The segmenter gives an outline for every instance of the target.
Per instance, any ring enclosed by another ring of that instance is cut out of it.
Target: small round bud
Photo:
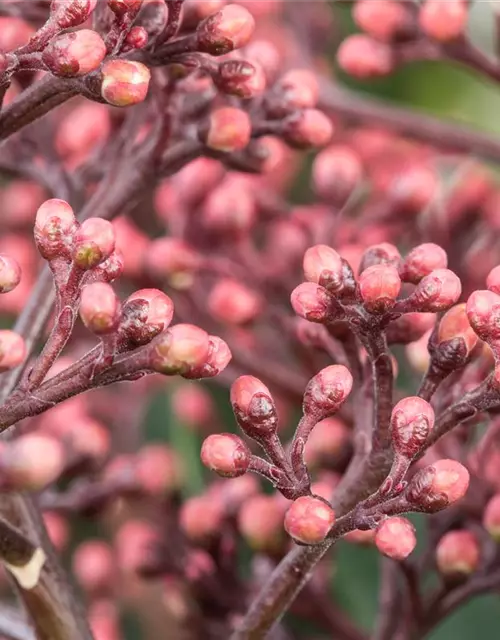
[[[312,168],[312,177],[315,193],[326,202],[338,205],[344,204],[354,190],[361,182],[363,175],[363,167],[357,154],[347,146],[337,145],[332,145],[323,150],[316,156]]]
[[[188,378],[209,378],[220,374],[228,365],[232,358],[231,352],[226,342],[219,337],[210,335],[209,338],[209,351],[206,362],[198,369],[194,369],[183,377]]]
[[[351,374],[345,366],[341,365],[332,365],[323,369],[309,381],[304,394],[303,403],[303,410],[305,414],[313,414],[319,416],[327,417],[337,411],[346,399],[352,389],[353,379]]]
[[[343,264],[340,255],[333,249],[325,245],[315,245],[307,250],[304,255],[303,262],[303,267],[305,279],[309,282],[318,284],[330,291],[335,292],[339,291],[342,287],[343,283]]]
[[[111,547],[105,542],[101,540],[87,540],[77,547],[72,559],[72,566],[73,572],[78,582],[85,592],[93,594],[105,592],[109,592],[112,588],[115,571],[115,562]]]
[[[84,23],[89,17],[95,8],[98,0],[52,0],[50,8],[50,15],[52,19],[56,21],[58,26],[63,29],[78,26]]]
[[[406,496],[413,509],[431,513],[439,511],[462,498],[465,494],[469,485],[469,473],[465,467],[457,461],[448,459],[442,459],[419,471],[412,478],[406,490]]]
[[[432,312],[444,311],[457,302],[461,294],[462,289],[460,280],[456,274],[447,269],[438,269],[423,278],[417,286],[411,297],[419,311]]]
[[[73,260],[76,266],[84,270],[90,270],[102,263],[110,257],[115,247],[115,234],[113,226],[110,222],[101,218],[90,218],[85,220],[75,234],[73,242],[73,249],[72,254]]]
[[[289,106],[298,109],[305,109],[315,107],[318,101],[319,95],[319,85],[316,75],[311,71],[307,69],[291,69],[282,76],[278,81],[276,89],[280,91]]]
[[[489,534],[496,542],[500,542],[500,494],[495,494],[488,502],[485,509],[483,517],[483,526]]]
[[[436,320],[435,314],[431,313],[406,313],[390,324],[387,330],[387,339],[389,344],[407,344],[412,343],[420,339],[434,327]]]
[[[492,269],[488,275],[486,282],[488,290],[500,295],[500,265]]]
[[[10,330],[0,330],[0,373],[14,368],[20,365],[24,360],[26,356],[26,347],[25,342],[22,336]]]
[[[360,0],[355,3],[353,10],[353,18],[358,27],[374,38],[383,42],[391,42],[399,38],[397,37],[412,33],[411,14],[407,10],[403,3],[391,0],[378,0],[374,3],[373,0]]]
[[[181,507],[179,515],[179,522],[181,529],[188,538],[190,540],[198,544],[205,544],[220,534],[224,516],[222,505],[219,501],[213,500],[209,495],[204,495],[188,499]]]
[[[260,312],[262,307],[262,302],[258,294],[248,288],[244,285],[234,280],[228,279],[223,279],[217,283],[210,293],[207,302],[210,313],[217,319],[228,324],[237,325],[247,324],[256,318]]]
[[[417,284],[426,276],[438,269],[445,269],[448,263],[447,254],[440,246],[432,243],[425,243],[414,248],[405,259],[400,268],[400,275],[403,281]]]
[[[79,312],[83,322],[88,329],[97,335],[106,334],[115,331],[119,323],[120,303],[113,289],[109,284],[97,282],[88,285],[83,288]]]
[[[183,469],[177,456],[174,451],[161,444],[151,444],[140,449],[136,459],[135,471],[137,476],[137,481],[142,490],[148,494],[154,496],[163,496],[172,494],[175,490],[179,489],[183,474]]]
[[[296,314],[301,317],[312,322],[316,322],[320,323],[324,322],[328,319],[330,304],[330,297],[325,288],[309,282],[303,283],[295,288],[291,295],[291,304]]]
[[[42,53],[42,59],[44,63],[55,76],[69,77],[82,76],[97,69],[106,56],[106,46],[100,35],[95,31],[87,29],[61,34],[50,41]]]
[[[123,315],[121,329],[128,340],[137,345],[148,343],[158,334],[167,329],[173,317],[174,307],[172,300],[164,293],[157,289],[141,289],[129,296],[123,306]]]
[[[199,24],[196,31],[197,41],[197,47],[199,51],[216,56],[227,54],[234,50],[245,46],[249,41],[255,29],[255,21],[251,13],[243,7],[235,4],[229,4],[224,7],[214,15],[208,17]]]
[[[230,398],[234,413],[239,425],[248,436],[254,439],[259,439],[275,433],[277,429],[277,416],[276,407],[270,392],[266,386],[258,379],[252,376],[247,375],[238,377],[231,387]]]
[[[176,238],[166,237],[153,241],[149,246],[145,257],[146,265],[148,272],[157,277],[162,278],[166,278],[170,286],[178,290],[188,289],[193,282],[194,276],[200,265],[200,256],[192,247],[183,241]]]
[[[247,146],[250,141],[252,130],[252,125],[249,115],[241,109],[234,107],[222,107],[213,111],[210,115],[208,125],[204,131],[200,131],[200,138],[208,147],[217,151],[228,152],[232,152],[243,149]]]
[[[338,63],[341,69],[348,74],[360,79],[365,79],[383,76],[387,75],[393,71],[394,67],[394,59],[392,50],[389,46],[363,34],[355,34],[345,39],[339,48],[337,54]]]
[[[351,435],[350,431],[343,422],[336,417],[330,417],[322,420],[317,423],[308,438],[305,448],[305,456],[308,467],[311,467],[323,461],[329,461],[337,459],[347,451],[351,439]]]
[[[336,520],[334,511],[326,501],[312,496],[303,496],[293,501],[285,516],[284,523],[285,530],[296,542],[308,545],[318,544],[324,540]]]
[[[444,2],[441,0],[426,0],[419,10],[419,21],[422,31],[428,36],[441,42],[448,42],[456,39],[462,35],[466,28],[468,17],[468,8],[466,0],[447,0]]]
[[[0,293],[7,293],[15,289],[21,280],[21,269],[16,260],[9,256],[0,254]]]
[[[52,437],[36,434],[29,434],[17,438],[0,453],[0,483],[4,483],[9,487],[20,490],[39,491],[56,480],[64,470],[65,464],[65,452],[62,444]]]
[[[215,423],[215,411],[214,402],[210,393],[203,385],[195,382],[185,382],[174,389],[171,396],[170,400],[172,411],[181,424],[189,430],[201,432]]]
[[[391,433],[394,450],[400,455],[406,458],[411,459],[420,451],[434,425],[435,417],[434,412],[430,404],[421,398],[416,396],[404,398],[395,405],[391,415]]]
[[[147,95],[151,74],[148,68],[143,63],[126,60],[113,59],[105,62],[102,68],[102,72],[101,95],[106,102],[117,107],[127,107],[144,101]]]
[[[476,537],[472,532],[464,530],[453,530],[444,535],[438,542],[436,550],[436,561],[439,572],[443,575],[448,577],[455,578],[462,576],[467,576],[476,571],[480,560],[480,550],[478,541]]]
[[[147,31],[144,27],[140,26],[133,26],[130,30],[125,40],[126,49],[143,49],[148,44],[149,36]]]
[[[140,9],[142,4],[144,0],[108,0],[108,6],[110,10],[118,16],[121,17],[130,12],[135,13]]]
[[[209,354],[210,346],[209,335],[203,330],[193,325],[187,324],[179,324],[169,328],[152,343],[151,366],[155,371],[168,375],[178,374],[183,375],[194,369],[201,367],[206,363]]]
[[[382,521],[375,531],[375,545],[382,554],[388,557],[399,561],[403,560],[409,556],[415,548],[417,541],[414,527],[410,521],[402,517],[391,517]]]
[[[500,295],[487,290],[482,290],[473,292],[468,299],[466,306],[466,313],[471,326],[477,335],[485,341],[500,339]]]
[[[390,265],[378,264],[367,268],[361,274],[359,278],[359,290],[364,303],[365,308],[369,311],[375,313],[384,313],[393,307],[400,292],[401,286],[401,281],[396,267]]]
[[[401,258],[398,248],[389,243],[381,243],[379,244],[370,246],[363,254],[358,272],[361,273],[368,268],[375,265],[384,265],[397,266],[399,263]]]
[[[50,260],[67,254],[71,245],[73,239],[73,235],[77,227],[76,219],[72,207],[66,202],[59,199],[52,199],[43,203],[38,209],[35,220],[34,232],[36,244],[39,251],[43,258]]]
[[[451,308],[442,318],[439,324],[437,338],[439,348],[442,348],[451,341],[458,341],[456,348],[452,348],[455,353],[455,357],[458,356],[458,349],[460,349],[460,357],[467,358],[475,347],[478,341],[477,335],[470,325],[466,311],[466,304],[459,304]]]
[[[234,478],[245,474],[248,469],[251,456],[251,452],[241,438],[233,434],[228,433],[211,435],[203,442],[201,453],[201,459],[204,465],[222,477]]]
[[[323,112],[316,109],[306,109],[299,112],[284,122],[283,129],[283,135],[285,140],[289,145],[299,149],[304,149],[324,146],[329,143],[333,135],[334,129],[332,122]]]
[[[238,529],[251,548],[260,551],[276,552],[283,547],[284,539],[283,521],[284,513],[284,503],[276,495],[258,495],[250,497],[242,505],[237,518]]]
[[[266,88],[266,76],[261,66],[254,62],[249,62],[238,60],[229,60],[220,64],[218,70],[217,74],[213,79],[215,84],[219,90],[226,94],[245,99],[249,99],[257,96],[263,94]]]

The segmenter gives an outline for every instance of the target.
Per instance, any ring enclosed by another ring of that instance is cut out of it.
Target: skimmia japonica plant
[[[414,640],[424,637],[471,597],[500,587],[500,185],[486,162],[500,161],[500,140],[471,129],[357,96],[332,78],[326,53],[335,49],[339,68],[360,80],[386,75],[413,60],[437,60],[464,66],[490,80],[500,82],[500,62],[479,50],[468,37],[470,3],[465,0],[361,0],[348,4],[358,32],[345,38],[328,2],[189,0],[1,0],[0,5],[0,309],[4,320],[0,334],[0,559],[5,570],[1,576],[0,637],[19,640],[118,640],[125,637],[121,614],[132,614],[140,623],[140,637],[180,639],[338,638],[342,640]],[[329,589],[336,564],[335,543],[341,538],[351,545],[370,545],[380,553],[379,606],[373,630],[365,631],[341,609]],[[168,394],[171,410],[162,415],[200,442],[205,484],[196,494],[185,490],[202,467],[166,442],[145,437],[146,414],[153,398]],[[310,203],[294,206],[287,196],[312,150]],[[231,403],[237,428],[223,422],[204,378]],[[425,548],[419,552],[410,513],[425,514]]]

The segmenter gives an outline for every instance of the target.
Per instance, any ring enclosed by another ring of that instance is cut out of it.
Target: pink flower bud
[[[448,261],[446,252],[438,245],[431,243],[425,243],[414,248],[405,259],[400,269],[400,274],[403,281],[416,284],[422,280],[422,278],[430,274],[437,269],[446,269]]]
[[[144,27],[138,26],[133,26],[130,30],[125,40],[126,47],[125,48],[126,50],[131,49],[143,49],[148,44],[149,36],[147,31]]]
[[[203,205],[202,214],[202,222],[204,227],[215,234],[240,237],[247,233],[253,226],[256,220],[257,213],[255,195],[249,187],[249,183],[234,175],[228,175],[220,184],[210,192]]]
[[[328,319],[330,307],[330,297],[325,288],[309,282],[300,285],[294,289],[291,295],[291,304],[294,310],[297,315],[310,321],[320,323],[324,322]]]
[[[373,0],[360,0],[355,3],[353,10],[353,18],[358,27],[374,38],[383,42],[391,42],[408,33],[412,33],[411,13],[407,11],[406,6],[402,3],[391,0],[378,0],[374,3]]]
[[[229,60],[219,64],[218,73],[214,78],[214,82],[218,89],[226,94],[245,99],[249,99],[257,96],[263,94],[266,88],[266,76],[261,66],[257,63],[238,60]]]
[[[468,8],[466,0],[448,0],[444,2],[441,0],[426,0],[419,10],[419,21],[422,31],[428,36],[441,42],[448,42],[456,39],[464,33],[466,28],[468,17]]]
[[[258,495],[251,497],[244,502],[239,512],[237,522],[239,531],[251,548],[259,551],[276,552],[282,548],[284,541],[283,519],[284,515],[284,503],[276,495]]]
[[[283,135],[286,142],[295,148],[302,149],[306,149],[312,147],[322,147],[329,143],[333,135],[334,129],[332,122],[323,112],[316,109],[304,109],[284,122]]]
[[[115,234],[113,226],[110,222],[101,218],[90,218],[85,220],[75,234],[73,242],[73,260],[76,266],[85,270],[90,270],[102,263],[110,257],[115,247]]]
[[[50,10],[51,18],[57,22],[58,26],[64,29],[70,27],[75,27],[84,23],[89,17],[97,4],[97,0],[52,0]]]
[[[0,16],[0,51],[5,52],[9,52],[26,44],[30,39],[35,31],[33,27],[24,20],[19,18],[8,16]]]
[[[255,439],[259,439],[275,433],[277,429],[277,416],[276,407],[270,392],[266,386],[258,379],[252,376],[246,375],[238,378],[231,387],[230,398],[235,416],[240,426],[248,436]]]
[[[197,271],[200,265],[200,256],[192,247],[182,240],[176,238],[166,237],[156,240],[149,244],[145,257],[147,270],[154,276],[167,279],[169,284],[177,289],[185,289],[191,286],[195,272]]]
[[[359,270],[360,273],[372,266],[377,265],[385,265],[398,266],[401,258],[399,251],[395,246],[389,243],[380,243],[380,244],[369,246],[363,254]]]
[[[179,522],[181,529],[190,541],[200,544],[208,543],[212,539],[218,537],[221,532],[221,528],[224,519],[223,506],[221,502],[213,499],[207,495],[203,495],[188,499],[181,507],[179,515]]]
[[[113,13],[118,16],[122,17],[129,12],[136,13],[140,9],[142,4],[144,0],[108,0],[108,6]],[[147,3],[150,0],[146,0]]]
[[[48,535],[51,542],[59,553],[60,552],[64,551],[67,546],[70,536],[69,527],[65,518],[57,513],[49,511],[45,511],[43,514],[43,521]]]
[[[129,296],[123,306],[123,316],[121,329],[130,341],[135,344],[147,344],[158,334],[167,329],[173,317],[174,309],[172,300],[164,293],[157,289],[141,289]]]
[[[184,374],[205,364],[209,355],[210,345],[208,334],[203,330],[193,325],[187,324],[178,324],[168,329],[165,333],[160,335],[154,342],[151,357],[151,366],[156,371],[167,375]]]
[[[213,111],[210,115],[208,124],[205,130],[200,132],[200,136],[202,140],[208,147],[217,151],[227,152],[231,152],[243,149],[247,146],[250,140],[252,131],[252,124],[249,115],[241,109],[234,107],[222,107]]]
[[[492,340],[496,340],[500,338],[500,295],[486,290],[472,292],[468,300],[466,306],[466,313],[471,326],[477,335],[482,339],[487,341]]]
[[[285,530],[296,542],[308,545],[318,544],[324,540],[333,525],[335,521],[335,514],[333,510],[326,501],[312,496],[303,496],[293,501],[285,516],[284,523]]]
[[[140,486],[147,494],[160,497],[171,494],[178,489],[182,481],[183,473],[181,462],[174,451],[161,444],[152,444],[141,448],[136,459],[136,469],[137,479]]]
[[[127,107],[144,101],[147,95],[151,75],[148,67],[139,62],[117,59],[106,61],[102,68],[102,74],[101,95],[107,103],[117,107]]]
[[[52,199],[43,203],[39,208],[36,215],[34,230],[35,240],[39,251],[43,258],[49,260],[68,254],[77,225],[73,210],[67,202],[59,199]]]
[[[352,389],[353,379],[351,374],[345,366],[341,365],[332,365],[323,369],[309,381],[304,394],[303,403],[303,410],[305,414],[314,414],[318,416],[328,417],[336,412],[346,399]]]
[[[458,301],[462,289],[460,280],[456,274],[447,269],[438,269],[423,278],[417,286],[410,299],[415,302],[415,306],[419,311],[432,312],[437,312],[446,310]]]
[[[96,282],[85,286],[82,291],[79,313],[83,322],[88,329],[97,335],[110,333],[116,330],[119,322],[120,306],[120,302],[113,289],[109,284]]]
[[[401,286],[401,281],[399,277],[397,268],[390,265],[378,264],[367,268],[361,274],[359,278],[359,290],[366,309],[374,313],[384,313],[393,307],[400,292]]]
[[[391,517],[382,521],[375,531],[375,545],[382,554],[388,557],[399,561],[403,560],[409,556],[415,548],[417,541],[414,527],[410,521],[402,517]]]
[[[491,291],[497,294],[500,294],[500,265],[492,269],[488,275],[486,280],[487,288]]]
[[[377,41],[366,35],[360,34],[348,36],[341,44],[337,52],[337,57],[338,63],[342,70],[348,74],[360,79],[365,79],[388,75],[394,68],[394,62],[393,53],[390,47],[383,43]]]
[[[453,530],[444,535],[439,541],[436,550],[436,561],[438,569],[442,575],[452,577],[467,576],[474,572],[478,567],[480,559],[480,550],[478,541],[476,537],[472,532],[464,530]]]
[[[465,355],[468,356],[475,347],[478,341],[477,335],[470,325],[466,311],[466,304],[459,304],[451,308],[442,318],[439,325],[437,338],[440,346],[444,343],[454,340],[459,340]]]
[[[496,542],[500,542],[500,494],[495,494],[488,502],[485,509],[483,517],[483,526],[489,534]]]
[[[416,455],[424,444],[429,433],[433,428],[435,419],[434,412],[430,404],[419,397],[407,397],[398,402],[393,409],[391,416],[391,425],[392,439],[394,450],[400,455],[411,460]]]
[[[15,289],[21,280],[21,269],[16,260],[7,255],[0,255],[0,293],[7,293]]]
[[[210,293],[207,302],[210,313],[218,320],[227,324],[238,325],[249,323],[257,317],[262,308],[262,301],[259,295],[242,284],[234,280],[228,279],[223,279],[218,282]]]
[[[26,356],[26,348],[24,340],[20,335],[10,330],[0,330],[0,373],[14,368],[20,365],[24,360]]]
[[[348,449],[351,438],[351,433],[344,423],[335,417],[330,417],[322,420],[317,423],[307,440],[305,451],[306,463],[310,467],[324,461],[338,460]]]
[[[87,29],[62,34],[51,40],[42,53],[42,59],[44,63],[55,76],[69,77],[82,76],[98,68],[106,56],[106,46],[100,35],[95,31]]]
[[[65,466],[65,453],[62,443],[58,442],[55,438],[37,434],[27,434],[14,440],[0,453],[0,482],[13,489],[33,491],[39,491],[59,478]]]
[[[296,109],[305,109],[315,107],[318,101],[319,95],[319,86],[317,77],[313,72],[307,69],[291,69],[284,74],[279,80],[276,88],[283,96],[289,106]]]
[[[87,540],[77,547],[72,559],[72,564],[73,572],[78,582],[85,592],[93,594],[111,591],[115,575],[115,562],[112,550],[109,544],[101,540]]]
[[[173,412],[178,420],[182,423],[182,426],[198,431],[204,431],[212,425],[215,419],[215,409],[214,402],[211,395],[204,386],[199,383],[187,382],[175,388],[172,393],[170,401]]]
[[[431,313],[406,313],[390,324],[387,330],[387,339],[390,344],[408,344],[418,340],[426,334],[434,327],[436,320],[435,314]]]
[[[343,280],[343,266],[341,257],[335,250],[325,245],[315,245],[307,250],[304,255],[303,262],[303,267],[305,278],[308,282],[316,283],[329,290],[335,292],[342,288]]]
[[[465,467],[457,461],[448,459],[442,459],[419,471],[412,478],[406,490],[406,496],[413,509],[417,508],[421,511],[432,513],[439,511],[462,498],[465,494],[469,485],[469,473]]]
[[[123,254],[119,249],[115,248],[109,258],[96,267],[92,272],[95,279],[99,281],[110,283],[119,278],[124,272],[125,267]]]
[[[321,151],[315,158],[312,169],[312,177],[314,188],[319,197],[329,203],[340,205],[344,203],[354,190],[361,182],[363,175],[363,167],[357,154],[350,147],[343,145],[332,145]]]
[[[214,15],[210,16],[204,20],[198,25],[196,33],[197,37],[197,47],[199,51],[216,56],[227,54],[234,50],[245,46],[249,41],[255,29],[255,22],[253,16],[245,8],[235,4],[229,4],[224,7]]]
[[[201,459],[204,465],[221,476],[233,478],[245,474],[250,463],[251,452],[241,438],[233,434],[228,433],[210,435],[203,443],[201,451]]]

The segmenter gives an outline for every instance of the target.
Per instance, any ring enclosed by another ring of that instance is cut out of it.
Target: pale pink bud
[[[375,265],[386,265],[397,266],[401,258],[399,251],[394,245],[386,242],[370,246],[363,254],[358,272],[361,273],[368,268]]]
[[[33,491],[39,491],[59,478],[65,466],[65,452],[62,444],[52,437],[36,434],[29,434],[17,438],[0,453],[0,481],[15,489]]]
[[[291,69],[282,76],[277,83],[277,87],[289,106],[298,109],[314,108],[318,102],[319,94],[319,86],[317,77],[313,72],[307,69]]]
[[[390,324],[387,330],[387,339],[390,344],[408,344],[418,340],[426,334],[434,327],[436,320],[435,314],[431,313],[406,313]]]
[[[262,301],[259,295],[242,284],[234,280],[228,279],[224,279],[219,281],[212,290],[209,295],[207,303],[210,313],[218,320],[229,324],[238,325],[249,323],[257,317],[261,310],[262,306]]]
[[[261,66],[257,63],[252,61],[252,63],[239,60],[229,60],[219,64],[218,73],[214,78],[214,82],[218,89],[226,94],[235,96],[240,98],[249,99],[264,93],[266,86],[266,76]]]
[[[92,269],[108,259],[111,255],[115,247],[115,233],[112,223],[101,218],[90,218],[85,220],[75,234],[73,242],[73,260],[76,266],[82,269],[87,270]]]
[[[444,535],[438,542],[436,550],[436,561],[438,569],[442,575],[446,576],[455,577],[462,575],[467,576],[475,571],[478,567],[480,559],[480,550],[478,541],[476,537],[472,532],[464,530],[453,530]]]
[[[487,290],[473,292],[468,299],[466,306],[466,313],[471,326],[477,335],[484,340],[496,340],[500,338],[500,295]]]
[[[487,288],[491,291],[497,294],[500,294],[500,265],[492,269],[488,275],[486,280]]]
[[[303,262],[303,267],[305,279],[309,282],[318,284],[333,292],[337,291],[342,287],[343,281],[343,266],[341,256],[333,249],[325,245],[315,245],[307,250],[304,255]]]
[[[444,2],[441,0],[426,0],[419,10],[419,19],[420,27],[426,35],[441,42],[448,42],[456,39],[464,33],[466,28],[468,17],[468,6],[466,0],[447,0]]]
[[[495,541],[500,543],[500,494],[495,494],[488,502],[485,508],[483,519],[483,525],[486,530]]]
[[[444,343],[453,340],[460,340],[465,356],[469,355],[476,345],[478,341],[478,337],[469,322],[466,310],[466,304],[459,304],[451,308],[441,319],[438,329],[437,339],[440,346]]]
[[[324,500],[310,496],[303,496],[293,501],[285,516],[284,523],[285,531],[297,542],[308,545],[318,544],[324,540],[333,525],[335,521],[335,514],[332,508]]]
[[[277,416],[276,407],[270,392],[266,386],[258,379],[252,376],[247,375],[238,377],[231,387],[230,398],[233,410],[240,426],[249,437],[256,439],[270,435],[275,433],[277,429]]]
[[[20,365],[24,360],[26,356],[26,347],[25,342],[22,336],[10,330],[0,330],[0,373],[14,368]]]
[[[58,26],[64,29],[70,27],[75,27],[84,23],[89,17],[97,4],[97,0],[52,0],[50,10],[51,18],[57,22]]]
[[[171,405],[173,412],[182,425],[198,430],[203,430],[209,427],[214,420],[215,412],[214,402],[211,395],[204,386],[199,383],[186,382],[173,391],[171,397]]]
[[[431,312],[437,312],[446,310],[458,301],[461,294],[462,289],[460,280],[456,274],[447,269],[437,269],[422,279],[411,296],[411,300],[415,301],[415,305],[420,311]]]
[[[320,416],[327,417],[337,411],[346,399],[352,389],[353,379],[351,374],[345,366],[341,365],[332,365],[323,369],[309,381],[304,394],[303,403],[303,410],[305,414],[314,414]]]
[[[194,276],[200,265],[200,255],[189,245],[181,239],[168,237],[161,238],[149,244],[145,257],[146,265],[149,272],[154,276],[167,279],[169,284],[177,289],[185,289],[192,285]]]
[[[205,364],[209,355],[210,347],[209,335],[203,330],[193,325],[187,324],[178,324],[170,328],[155,340],[151,358],[151,366],[155,371],[169,375],[178,374],[182,375]]]
[[[109,544],[101,540],[87,540],[77,547],[72,559],[72,566],[73,572],[78,582],[85,592],[94,594],[110,591],[113,585],[113,581],[115,576],[115,562],[112,550]]]
[[[200,131],[200,136],[202,140],[208,147],[217,151],[228,152],[232,152],[243,149],[247,146],[250,141],[252,130],[252,124],[249,115],[241,109],[234,107],[222,107],[215,110],[210,114],[208,124],[204,131]]]
[[[220,534],[224,518],[223,507],[222,503],[206,495],[189,498],[181,507],[179,515],[179,523],[182,530],[188,539],[199,544],[206,543]]]
[[[286,142],[290,145],[296,148],[301,149],[313,147],[322,147],[329,143],[334,133],[334,127],[332,122],[329,117],[319,110],[310,108],[302,110],[295,116],[284,122],[283,135]]]
[[[55,76],[69,77],[82,76],[98,68],[106,55],[106,46],[100,35],[95,31],[87,29],[62,34],[51,40],[42,53],[42,59],[44,63]]]
[[[79,311],[81,319],[87,328],[97,335],[106,334],[115,331],[119,323],[120,303],[113,289],[109,284],[96,282],[85,286],[82,291],[81,300]]]
[[[0,16],[0,51],[5,52],[9,52],[24,45],[29,41],[35,30],[28,22],[19,18],[8,16]]]
[[[135,470],[140,487],[148,494],[154,496],[164,496],[170,494],[179,488],[183,473],[182,467],[179,460],[174,451],[163,445],[159,444],[152,444],[141,448],[137,456],[136,461]]]
[[[234,4],[229,4],[223,8],[214,15],[210,16],[204,20],[198,25],[196,33],[197,37],[197,46],[198,50],[216,56],[223,55],[246,45],[253,34],[255,27],[255,22],[253,16],[244,7]]]
[[[204,465],[221,476],[232,478],[245,474],[250,463],[251,452],[241,438],[233,434],[228,433],[209,435],[203,443],[201,451],[201,459]]]
[[[243,503],[239,512],[237,522],[239,531],[251,548],[261,551],[275,552],[283,547],[284,537],[283,523],[284,511],[284,503],[279,500],[276,495],[257,495],[250,498]]]
[[[419,471],[412,478],[406,490],[406,495],[413,508],[417,507],[422,511],[432,513],[443,509],[462,498],[467,491],[469,484],[469,473],[465,467],[457,461],[449,459],[442,459]]]
[[[363,175],[363,167],[357,154],[349,147],[342,145],[332,145],[321,151],[315,158],[312,169],[312,177],[314,188],[319,197],[326,201],[335,204],[343,204],[354,190],[361,182]]]
[[[391,415],[391,433],[394,450],[400,455],[410,459],[416,455],[424,444],[429,433],[433,429],[435,418],[434,411],[429,403],[418,396],[404,398],[395,405]]]
[[[416,284],[422,280],[422,278],[430,274],[437,269],[445,269],[448,263],[447,254],[440,246],[432,243],[425,243],[414,248],[405,259],[400,268],[400,275],[403,281]]]
[[[209,350],[206,362],[201,367],[192,369],[188,372],[184,374],[184,378],[192,379],[209,378],[219,375],[228,365],[232,358],[232,354],[227,343],[218,336],[209,335]]]
[[[69,527],[65,518],[57,513],[50,511],[43,513],[43,520],[47,533],[52,544],[53,544],[57,551],[62,552],[67,546],[70,536]]]
[[[67,254],[71,245],[74,233],[77,227],[76,219],[72,207],[66,202],[59,199],[52,199],[43,203],[39,208],[36,215],[34,230],[35,239],[39,252],[47,261],[61,256]]]
[[[379,264],[366,268],[359,277],[359,290],[366,309],[374,313],[384,313],[394,306],[401,289],[401,281],[396,267],[389,265]]]
[[[375,544],[381,553],[390,558],[400,561],[408,557],[414,549],[417,543],[415,529],[411,522],[405,518],[401,517],[391,517],[382,521],[375,531]]]
[[[15,259],[7,255],[0,255],[0,293],[7,293],[15,289],[20,282],[21,278],[21,268]]]
[[[151,74],[148,68],[142,63],[133,61],[115,59],[105,62],[102,68],[101,96],[110,104],[117,107],[127,107],[144,101],[147,96]]]
[[[329,417],[322,420],[317,423],[307,440],[305,451],[305,455],[308,466],[323,461],[337,458],[347,450],[351,437],[351,433],[344,423],[335,417]]]
[[[135,292],[129,296],[123,306],[123,310],[122,329],[126,336],[130,340],[135,344],[146,344],[152,340],[155,336],[166,329],[169,325],[172,319],[174,311],[174,306],[172,300],[164,293],[157,289],[142,289]]]
[[[328,318],[330,306],[330,298],[328,293],[324,287],[309,282],[303,283],[295,288],[291,295],[291,304],[296,314],[301,317],[312,322],[316,322],[320,323],[325,322]]]
[[[340,46],[337,53],[337,59],[339,65],[343,71],[357,78],[364,79],[388,75],[394,68],[394,59],[391,47],[372,38],[366,35],[360,34],[355,34],[345,39]]]
[[[360,0],[355,3],[353,10],[353,17],[356,24],[365,32],[378,40],[385,42],[390,42],[407,33],[412,33],[412,19],[411,12],[408,12],[403,3],[392,0]]]

